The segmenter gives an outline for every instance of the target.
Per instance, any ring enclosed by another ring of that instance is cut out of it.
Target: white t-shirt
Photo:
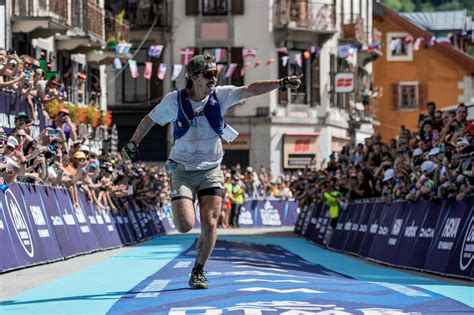
[[[169,158],[185,166],[187,170],[203,170],[213,168],[221,163],[224,154],[220,138],[211,126],[203,113],[204,107],[208,100],[209,96],[197,103],[190,100],[195,116],[196,126],[191,126],[187,132],[181,138],[176,140],[174,145],[171,150]],[[162,126],[172,121],[176,120],[178,112],[178,103],[177,99],[178,91],[174,91],[167,94],[157,106],[149,113],[149,117],[156,123]],[[241,87],[237,87],[228,85],[230,86],[220,86],[215,88],[216,95],[223,115],[227,109],[240,102]]]

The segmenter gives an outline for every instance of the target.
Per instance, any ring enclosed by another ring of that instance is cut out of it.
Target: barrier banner
[[[330,223],[329,209],[328,205],[322,203],[321,208],[320,216],[318,219],[317,224],[316,222],[315,233],[314,242],[319,244],[322,245],[326,245],[327,239],[327,235]]]
[[[401,237],[402,233],[401,233],[406,223],[406,220],[409,215],[411,209],[410,205],[406,202],[398,202],[398,209],[392,219],[391,224],[389,231],[388,237],[385,244],[385,254],[379,256],[380,260],[384,261],[388,263],[394,263],[395,255],[399,240]]]
[[[332,234],[330,242],[329,247],[338,250],[343,250],[346,240],[347,234],[344,228],[352,216],[355,208],[355,204],[350,204],[347,209],[341,211],[338,220],[336,227]]]
[[[33,243],[35,247],[35,256],[37,256],[38,262],[42,262],[59,260],[63,258],[58,242],[51,223],[47,218],[46,211],[42,202],[40,195],[37,190],[40,189],[33,185],[12,185],[10,188],[12,192],[16,195],[18,203],[19,201],[24,203],[19,205],[24,208],[32,228],[31,232],[33,237]]]
[[[283,225],[287,226],[291,226],[295,225],[298,219],[300,213],[300,209],[298,203],[294,201],[286,201],[285,200]]]
[[[117,229],[119,233],[122,243],[128,245],[135,244],[136,240],[134,239],[132,229],[129,222],[128,218],[126,214],[123,214],[123,210],[119,209],[115,212],[113,214]]]
[[[12,243],[15,248],[18,259],[22,265],[30,265],[39,263],[48,260],[46,254],[40,251],[45,247],[45,243],[49,243],[48,240],[42,241],[37,239],[36,235],[38,234],[37,229],[33,226],[33,221],[23,202],[22,193],[18,185],[12,185],[9,189],[5,191],[4,196],[5,200],[6,220],[11,222],[11,230]]]
[[[121,246],[122,244],[119,233],[115,226],[114,218],[111,214],[111,212],[110,212],[105,209],[99,209],[94,205],[92,203],[92,207],[94,207],[98,213],[99,215],[103,217],[107,233],[109,237],[109,248],[112,248]]]
[[[142,230],[141,225],[134,209],[132,208],[131,207],[131,203],[126,202],[123,204],[127,205],[126,210],[129,222],[133,232],[134,238],[138,241],[144,240],[145,239],[145,235]]]
[[[0,192],[0,240],[1,248],[0,271],[5,271],[23,265],[27,263],[23,256],[21,259],[18,258],[13,243],[17,244],[18,240],[17,239],[13,240],[13,237],[18,237],[16,234],[17,229],[15,227],[15,223],[11,219],[5,200],[3,192]],[[15,221],[18,228],[20,222],[21,216],[17,216]],[[24,221],[26,226],[25,219]]]
[[[358,218],[358,221],[353,224],[352,231],[347,241],[345,246],[345,250],[354,254],[358,254],[363,241],[367,231],[368,231],[368,226],[369,222],[375,203],[366,203],[362,208],[361,206],[360,214]]]
[[[308,205],[304,205],[300,212],[299,211],[297,222],[296,220],[295,226],[294,233],[298,235],[302,235],[302,232],[301,234],[304,219],[306,212],[308,208]]]
[[[104,222],[102,217],[98,217],[96,213],[95,208],[92,208],[90,201],[87,201],[84,193],[80,192],[79,191],[78,195],[80,206],[84,213],[87,218],[91,228],[97,239],[100,247],[105,248],[108,246],[107,233],[104,233]]]
[[[429,210],[429,205],[425,200],[420,200],[415,203],[406,203],[404,207],[410,207],[407,210],[406,223],[402,230],[394,256],[392,259],[392,262],[397,265],[408,266],[411,256],[417,254],[417,252],[414,252],[414,247],[420,233],[420,228],[427,213],[427,210]]]
[[[158,211],[158,217],[160,220],[163,226],[164,232],[165,234],[175,229],[175,227],[172,218],[172,214],[171,205],[169,204],[165,204],[161,209],[161,211]]]
[[[379,228],[379,225],[383,218],[384,212],[384,203],[376,203],[373,208],[371,216],[369,220],[368,231],[365,236],[359,251],[359,256],[367,257],[371,249],[374,240]]]
[[[358,250],[354,252],[354,243],[356,239],[356,235],[358,234],[359,226],[361,219],[365,212],[365,204],[359,203],[355,205],[352,211],[351,220],[343,227],[347,234],[346,239],[344,246],[344,250],[349,252],[358,253]]]
[[[74,227],[78,232],[77,241],[85,245],[85,252],[91,252],[100,249],[100,246],[96,236],[92,231],[90,226],[84,214],[83,210],[79,207],[73,207],[70,197],[68,193],[65,189],[55,189],[56,201],[64,214],[63,216],[67,216],[71,222],[71,226],[67,223],[66,223],[69,228],[68,233],[73,233],[72,230]]]
[[[258,200],[249,200],[241,206],[241,208],[239,218],[239,222],[238,222],[240,226],[245,227],[255,226],[257,223],[258,219],[257,212],[254,210],[258,208],[257,206],[259,202]]]
[[[302,230],[301,232],[303,236],[305,236],[312,217],[314,211],[317,211],[317,206],[316,204],[312,204],[308,206],[303,222]]]
[[[428,207],[419,211],[425,211],[425,216],[421,225],[420,226],[420,230],[415,241],[413,248],[412,254],[409,258],[409,261],[407,265],[413,268],[418,269],[423,269],[427,256],[429,249],[435,235],[435,231],[437,226],[438,219],[440,216],[443,209],[443,204],[428,203]]]
[[[467,209],[463,219],[462,228],[457,239],[455,246],[451,252],[449,262],[445,271],[445,274],[458,275],[458,276],[469,277],[474,265],[473,261],[474,259],[474,196],[470,196],[466,201]]]
[[[385,261],[385,257],[387,253],[389,236],[390,229],[393,223],[402,202],[394,202],[386,206],[383,211],[383,215],[379,224],[378,229],[373,241],[368,257],[375,260],[380,261]]]
[[[163,225],[159,217],[158,216],[157,212],[160,211],[159,208],[155,207],[153,207],[150,212],[151,217],[156,229],[156,235],[160,235],[164,234],[165,231],[164,230]]]
[[[316,229],[316,225],[321,214],[321,210],[322,208],[320,204],[317,204],[313,203],[308,206],[307,210],[311,213],[309,221],[306,226],[304,234],[302,234],[305,238],[314,241],[313,236],[315,233]]]
[[[444,273],[447,267],[450,255],[460,234],[463,227],[464,221],[463,221],[470,212],[467,203],[468,199],[466,198],[461,202],[456,202],[452,199],[448,200],[443,203],[443,210],[435,231],[435,237],[430,247],[424,269],[440,273]]]

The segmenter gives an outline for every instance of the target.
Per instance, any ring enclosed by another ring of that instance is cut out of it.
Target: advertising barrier
[[[325,207],[320,205],[309,205],[305,207],[298,218],[295,233],[303,236],[312,241],[326,246],[331,249],[357,255],[375,261],[399,267],[432,272],[439,274],[474,279],[474,196],[469,196],[460,203],[453,199],[448,199],[439,204],[421,200],[415,203],[405,202],[397,202],[386,204],[380,202],[352,203],[346,209],[342,211],[329,242],[325,239],[322,243],[314,238],[319,222],[324,222],[326,212],[318,210]]]
[[[95,204],[88,200],[83,192],[79,191],[79,205],[74,205],[67,190],[63,188],[23,184],[16,184],[11,186],[4,192],[0,191],[0,242],[2,254],[0,258],[0,272],[46,263],[101,250],[115,248],[124,245],[132,245],[158,235],[165,234],[175,229],[170,205],[139,204],[131,198],[118,198],[113,201],[119,208],[113,212],[98,208]],[[265,200],[248,201],[243,208],[240,223],[244,226],[294,226],[298,217],[299,209],[295,201]],[[200,227],[198,206],[195,208],[197,217],[195,227]]]

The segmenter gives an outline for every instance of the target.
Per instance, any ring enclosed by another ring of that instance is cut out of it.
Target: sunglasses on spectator
[[[216,69],[214,70],[206,70],[205,72],[201,72],[204,78],[211,79],[218,76],[219,71]]]
[[[16,136],[15,134],[15,137],[20,138],[26,138],[26,135],[17,134]]]
[[[87,160],[83,158],[80,158],[76,160],[79,162],[84,162]]]

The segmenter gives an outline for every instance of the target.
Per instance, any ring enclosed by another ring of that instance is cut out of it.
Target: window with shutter
[[[234,15],[243,15],[244,13],[244,4],[245,0],[231,0],[231,13]]]
[[[401,110],[414,110],[418,108],[418,82],[400,82],[398,88],[398,108]]]
[[[282,53],[278,53],[279,77],[280,78],[282,78],[288,76],[288,67],[287,65],[283,66],[283,64],[282,57],[287,55]],[[287,105],[288,103],[288,96],[289,90],[283,91],[280,88],[279,91],[279,103],[283,105]]]
[[[229,9],[228,4],[228,0],[202,0],[202,11],[203,15],[227,15]]]
[[[199,0],[186,0],[186,15],[189,16],[194,16],[198,15],[199,11]]]
[[[241,70],[243,66],[243,62],[242,51],[243,47],[232,47],[231,50],[231,63],[236,63],[237,67],[231,77],[230,84],[237,86],[243,86],[244,84],[244,78],[241,74]]]

